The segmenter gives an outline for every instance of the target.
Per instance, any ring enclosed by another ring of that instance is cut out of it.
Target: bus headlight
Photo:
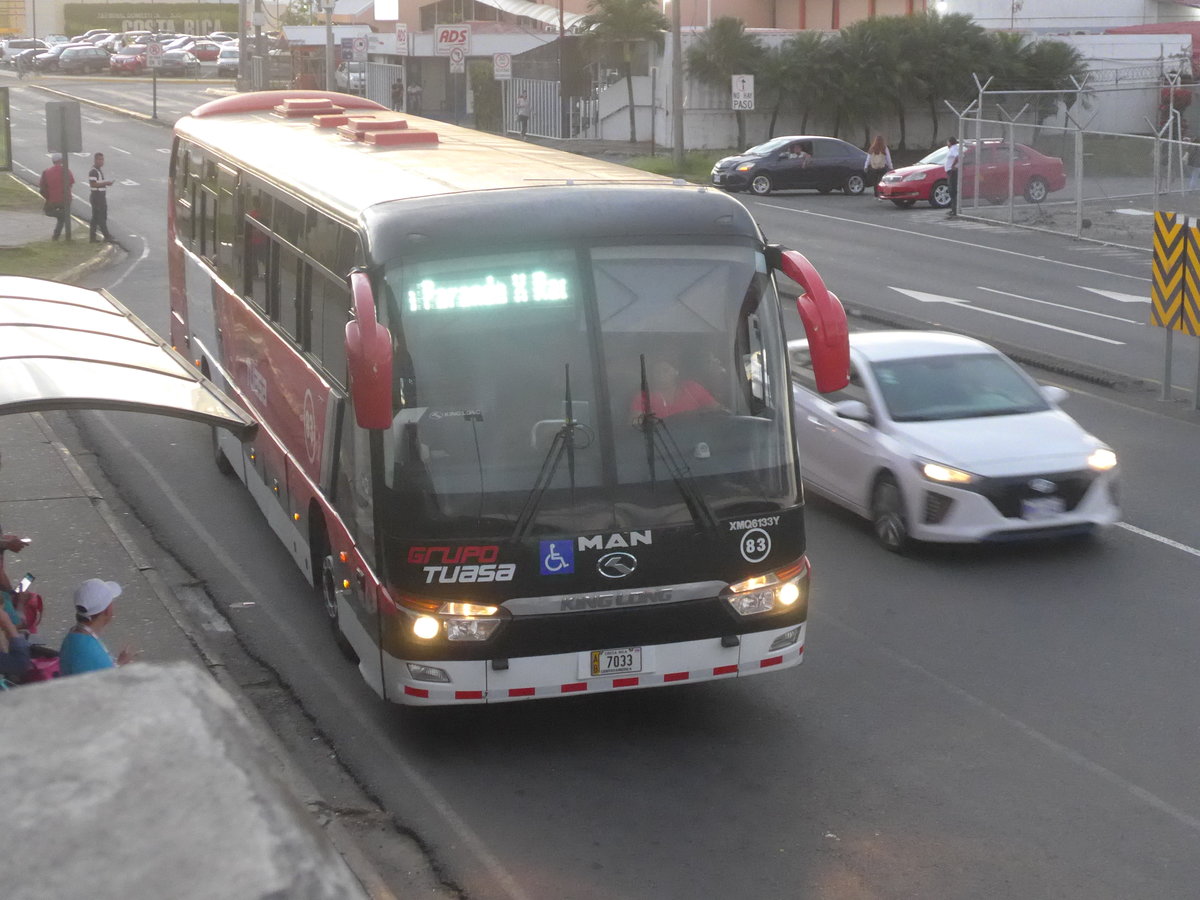
[[[748,616],[790,610],[807,603],[810,566],[806,557],[794,565],[731,585],[725,599],[739,615]]]
[[[500,623],[500,619],[451,618],[446,621],[446,638],[451,641],[481,641],[489,639]]]
[[[449,641],[483,641],[490,638],[500,624],[500,610],[498,606],[459,601],[442,602],[435,613],[427,613],[417,616],[412,623],[413,635],[422,640],[431,640],[442,635]]]
[[[438,620],[430,616],[420,616],[415,619],[413,623],[413,632],[416,637],[425,640],[429,640],[434,638],[440,633],[440,624]]]

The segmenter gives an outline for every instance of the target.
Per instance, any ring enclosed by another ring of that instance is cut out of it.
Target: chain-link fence
[[[1200,215],[1200,144],[1191,140],[1192,88],[1178,72],[1123,70],[1092,75],[1074,91],[988,91],[982,85],[978,100],[960,118],[958,135],[963,144],[963,166],[960,177],[960,214],[988,221],[1032,228],[1141,249],[1152,249],[1155,211]],[[1139,129],[1144,122],[1145,130],[1141,135],[1120,129]]]
[[[1154,213],[1159,210],[1200,216],[1200,143],[1140,135],[1092,132],[1069,128],[972,119],[962,119],[963,163],[960,178],[960,214],[993,222],[1022,226],[1147,250],[1153,243]]]

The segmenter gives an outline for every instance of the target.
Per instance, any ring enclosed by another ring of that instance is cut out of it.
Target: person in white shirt
[[[109,243],[115,242],[108,230],[107,223],[107,188],[112,185],[113,181],[105,178],[103,171],[105,158],[103,153],[97,152],[94,156],[93,165],[88,174],[90,193],[91,216],[89,226],[89,238],[91,242],[98,242],[97,232],[103,235],[103,240]]]
[[[947,141],[948,151],[944,162],[944,166],[947,177],[947,182],[951,196],[951,204],[948,216],[958,216],[958,184],[961,156],[961,152],[957,138],[952,136]]]

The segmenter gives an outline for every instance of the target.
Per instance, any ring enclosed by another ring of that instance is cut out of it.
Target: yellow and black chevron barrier
[[[1173,213],[1155,212],[1153,271],[1151,298],[1150,325],[1170,328],[1192,336],[1200,335],[1200,219],[1186,217]]]

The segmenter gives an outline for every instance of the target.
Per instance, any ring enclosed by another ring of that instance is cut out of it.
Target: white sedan
[[[877,540],[890,551],[901,552],[914,540],[946,542],[987,542],[1086,534],[1119,521],[1117,457],[1113,450],[1081,427],[1056,405],[1069,395],[1060,387],[1038,385],[1007,357],[983,342],[950,333],[888,331],[851,333],[851,379],[846,389],[825,396],[816,392],[807,341],[789,342],[798,443],[805,486],[872,521]]]

